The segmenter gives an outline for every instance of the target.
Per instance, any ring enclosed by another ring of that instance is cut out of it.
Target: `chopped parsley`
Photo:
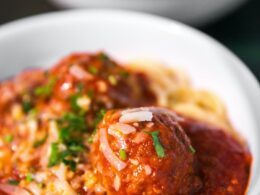
[[[77,89],[75,94],[70,97],[69,101],[71,108],[71,112],[66,113],[58,119],[56,120],[58,128],[58,140],[52,143],[50,147],[50,155],[48,163],[48,167],[52,167],[62,163],[69,167],[72,171],[76,171],[76,164],[80,159],[82,152],[86,151],[86,145],[85,147],[86,138],[93,135],[99,122],[102,120],[106,110],[101,109],[100,111],[96,112],[93,122],[88,125],[86,123],[86,116],[85,118],[86,110],[79,104],[80,98],[93,98],[94,92],[93,90],[89,90],[85,95],[84,92],[84,87],[83,83],[78,83],[76,86]],[[48,83],[39,91],[52,91],[53,83]],[[92,74],[98,73],[96,68],[91,66],[89,70]],[[45,139],[35,142],[34,146],[37,147],[43,143],[44,143]],[[86,133],[90,133],[89,130],[93,131],[92,135]],[[44,92],[45,96],[49,94]]]
[[[37,108],[32,108],[29,112],[29,113],[31,116],[35,116],[39,113],[38,112]]]
[[[46,134],[43,138],[34,142],[33,147],[36,148],[44,144],[46,141],[48,137],[48,134]]]
[[[6,182],[10,185],[16,186],[19,185],[20,182],[18,180],[14,179],[11,179]]]
[[[103,109],[101,109],[96,115],[95,119],[94,120],[93,127],[94,129],[91,135],[89,136],[87,141],[89,142],[87,143],[93,143],[93,139],[96,133],[97,129],[97,127],[100,121],[102,121],[103,118],[106,113],[107,112]]]
[[[38,96],[41,96],[48,97],[52,94],[53,90],[55,84],[57,79],[53,77],[52,77],[48,80],[47,84],[36,88],[34,91],[34,94]]]
[[[72,171],[75,171],[76,169],[76,162],[72,160],[69,160],[63,159],[63,163],[68,166],[69,166]]]
[[[24,100],[22,103],[22,108],[24,113],[29,113],[30,111],[33,107],[33,106],[32,102],[28,100]]]
[[[69,166],[72,171],[75,171],[76,169],[76,162],[70,158],[76,156],[77,152],[82,151],[83,151],[83,147],[79,151],[79,148],[77,147],[75,151],[70,150],[73,148],[71,148],[61,151],[59,149],[59,144],[57,143],[52,143],[51,148],[51,154],[49,160],[48,167],[52,167],[62,162],[66,165]]]
[[[87,128],[84,116],[73,114],[75,113],[65,113],[64,115],[58,122],[60,130],[59,133],[59,137],[60,141],[66,145],[76,144],[77,145],[82,145],[83,140],[82,133],[87,132]]]
[[[129,72],[125,71],[123,71],[119,73],[122,78],[127,78],[129,76]]]
[[[159,140],[159,137],[158,136],[160,132],[159,131],[147,132],[148,131],[144,132],[152,136],[153,142],[154,147],[157,155],[160,159],[161,158],[165,157],[165,153],[164,149]]]
[[[105,53],[101,52],[98,57],[99,57],[99,59],[103,61],[106,61],[111,60],[109,58]]]
[[[69,148],[70,151],[75,152],[83,152],[85,149],[83,145],[70,145]]]
[[[109,75],[108,80],[109,81],[112,86],[113,84],[113,86],[117,84],[117,80],[115,76],[111,75]]]
[[[84,88],[84,84],[80,82],[80,84],[79,82],[76,86],[78,93],[81,93],[82,92]]]
[[[51,167],[56,165],[60,163],[64,163],[65,165],[69,166],[72,171],[75,171],[76,167],[76,163],[73,159],[85,151],[84,140],[84,133],[87,132],[87,128],[84,116],[74,114],[69,112],[70,113],[65,113],[61,118],[57,120],[59,129],[59,138],[58,142],[52,143],[51,148],[51,154],[49,160],[48,166]]]
[[[94,96],[94,91],[92,90],[88,90],[87,95],[89,98],[93,98]]]
[[[87,129],[85,119],[83,116],[74,114],[75,113],[67,112],[69,113],[65,113],[59,122],[60,126],[64,127],[62,128],[67,128],[71,130],[79,131],[83,131]]]
[[[13,135],[9,134],[7,135],[6,135],[3,137],[4,141],[4,142],[9,143],[11,143],[13,140]]]
[[[33,175],[30,173],[28,173],[25,178],[26,181],[28,182],[32,182],[33,180]]]
[[[97,68],[93,66],[90,66],[88,70],[90,73],[96,75],[98,72]]]
[[[48,164],[48,167],[51,167],[57,165],[60,161],[60,156],[58,147],[58,143],[52,143],[51,146],[51,152]]]
[[[126,160],[127,158],[127,154],[125,150],[124,149],[120,149],[119,152],[119,158],[122,160]]]
[[[81,96],[78,94],[74,94],[76,95],[72,95],[70,98],[70,102],[71,108],[74,109],[72,110],[76,112],[80,111],[81,108],[80,107],[77,102],[79,97]]]
[[[95,135],[97,131],[96,128],[95,128],[91,135],[87,138],[87,142],[90,144],[94,142],[93,141]]]
[[[94,128],[96,128],[100,121],[102,121],[103,118],[106,113],[107,112],[103,109],[99,109],[101,110],[96,114],[96,118],[94,120]]]
[[[189,145],[189,149],[192,154],[196,153],[196,152],[195,148],[191,145]]]

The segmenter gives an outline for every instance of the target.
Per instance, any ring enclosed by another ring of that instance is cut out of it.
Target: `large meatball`
[[[136,109],[111,111],[107,113],[99,126],[96,138],[92,146],[90,157],[97,176],[100,182],[109,194],[191,194],[197,191],[200,186],[200,181],[196,175],[195,164],[195,159],[190,140],[178,124],[179,119],[176,114],[165,109],[157,108],[138,108]]]

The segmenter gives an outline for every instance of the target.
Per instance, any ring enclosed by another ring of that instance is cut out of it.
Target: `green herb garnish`
[[[109,75],[108,79],[111,85],[113,85],[113,86],[117,84],[117,80],[115,76],[111,75]]]
[[[127,158],[127,154],[125,150],[124,149],[120,149],[119,152],[119,158],[122,160],[126,160]]]
[[[125,71],[123,71],[119,73],[122,78],[127,78],[129,76],[129,72]]]
[[[94,91],[92,90],[88,90],[87,95],[91,100],[94,96]]]
[[[161,158],[165,157],[165,153],[164,149],[159,140],[159,137],[158,136],[160,132],[158,131],[155,131],[151,132],[144,132],[152,136],[153,142],[154,147],[157,155],[160,159]]]
[[[69,160],[63,159],[63,163],[68,166],[69,166],[72,171],[75,171],[76,169],[76,162],[72,160]]]
[[[67,113],[58,121],[60,130],[59,133],[59,140],[67,146],[74,145],[82,145],[83,139],[82,134],[86,132],[87,132],[87,128],[84,116],[73,114],[75,113]]]
[[[100,53],[98,57],[99,57],[100,60],[104,61],[108,61],[109,59],[109,57],[104,53]]]
[[[74,171],[76,167],[76,163],[73,159],[79,155],[80,153],[85,151],[85,147],[83,142],[84,140],[84,133],[87,132],[87,128],[84,116],[69,112],[70,113],[65,113],[61,118],[57,120],[59,129],[59,138],[58,142],[52,144],[51,147],[51,153],[48,166],[51,167],[56,165],[60,163],[63,163],[70,167],[71,170]],[[64,146],[63,150],[59,149],[59,144],[62,144]]]
[[[27,100],[24,100],[22,103],[22,108],[24,113],[28,113],[33,107],[33,103],[32,105],[31,101]]]
[[[94,120],[94,128],[96,128],[100,121],[102,121],[103,118],[106,113],[107,112],[103,109],[100,109],[100,110],[97,114]]]
[[[70,150],[72,148],[63,151],[59,151],[58,144],[59,143],[52,143],[51,148],[51,154],[49,160],[48,167],[51,167],[56,165],[62,162],[66,165],[69,166],[72,171],[75,171],[76,167],[76,162],[70,159],[66,159],[67,157],[69,158],[75,156],[75,154],[77,154],[79,148],[74,147],[74,149],[78,150],[74,154],[75,150],[74,152]],[[80,151],[82,151],[81,149]]]
[[[80,131],[86,130],[86,125],[85,118],[83,116],[77,115],[73,113],[72,113],[69,112],[64,114],[61,120],[61,126],[70,128],[71,130]]]
[[[57,79],[53,77],[49,79],[46,85],[38,87],[34,90],[34,94],[38,96],[41,96],[48,97],[52,94],[53,90],[55,84]]]
[[[81,93],[82,92],[84,88],[84,84],[82,83],[78,83],[76,86],[78,93]]]
[[[7,183],[11,185],[16,186],[20,183],[18,180],[14,179],[10,179],[10,181],[9,179]]]
[[[52,143],[51,146],[51,152],[49,160],[48,167],[51,167],[57,165],[60,161],[59,151],[58,147],[58,143]]]
[[[189,145],[189,149],[192,154],[196,153],[196,152],[195,148],[191,145]]]
[[[26,178],[25,178],[27,182],[32,182],[33,180],[33,175],[30,173],[29,172],[26,176]]]
[[[94,142],[93,141],[95,135],[97,131],[97,129],[95,128],[91,135],[87,138],[87,142],[90,144]]]
[[[104,116],[106,113],[107,112],[103,109],[101,109],[97,114],[94,120],[93,127],[94,129],[91,135],[88,137],[87,142],[91,144],[92,142],[93,144],[93,139],[97,131],[97,127],[100,122],[104,117]]]
[[[70,151],[75,152],[83,152],[85,149],[86,148],[82,145],[70,145],[69,148]]]
[[[43,138],[34,142],[33,147],[36,148],[44,144],[46,141],[48,137],[48,134],[46,134]]]
[[[93,66],[90,66],[88,70],[90,73],[96,75],[98,72],[97,68]]]
[[[80,111],[81,108],[80,107],[77,102],[79,97],[81,96],[78,94],[74,95],[73,94],[70,98],[70,102],[71,108],[74,109],[72,110],[76,112]]]
[[[34,116],[36,116],[38,112],[38,109],[37,108],[33,108],[29,111],[29,115]]]
[[[6,135],[3,137],[4,141],[4,142],[9,143],[11,143],[13,140],[13,135],[9,134],[10,135]]]

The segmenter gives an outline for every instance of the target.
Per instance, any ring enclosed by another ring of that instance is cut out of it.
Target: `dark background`
[[[243,60],[256,76],[260,81],[260,0],[252,0],[234,12],[216,22],[199,28],[199,29],[213,37],[218,40],[225,45],[235,53]],[[1,24],[20,18],[27,16],[38,14],[46,12],[59,10],[58,8],[52,5],[45,0],[1,0],[0,7],[0,24]]]

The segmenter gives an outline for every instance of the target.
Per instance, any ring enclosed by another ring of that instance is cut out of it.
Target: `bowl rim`
[[[155,26],[168,32],[172,32],[172,29],[178,29],[186,33],[194,35],[196,39],[200,40],[205,41],[226,53],[229,58],[233,60],[234,64],[231,64],[237,71],[241,73],[248,84],[252,89],[249,95],[253,100],[260,100],[260,83],[250,69],[246,66],[244,62],[239,59],[236,55],[221,43],[215,39],[211,37],[205,33],[197,29],[172,19],[161,17],[163,16],[156,16],[152,14],[138,12],[136,11],[132,11],[113,9],[78,9],[76,10],[70,10],[49,12],[33,16],[30,16],[20,19],[4,24],[0,25],[0,41],[11,34],[15,34],[21,32],[25,29],[38,27],[44,25],[54,22],[60,21],[64,21],[64,19],[69,17],[76,18],[80,16],[99,16],[104,15],[125,17],[130,18],[133,20],[137,19],[151,24]],[[252,169],[251,172],[251,176],[249,186],[249,193],[253,195],[260,192],[260,166],[259,165],[255,171],[259,174],[252,178]],[[252,110],[260,117],[260,103]],[[255,161],[253,158],[253,162],[255,165]],[[257,125],[260,127],[260,123]]]

